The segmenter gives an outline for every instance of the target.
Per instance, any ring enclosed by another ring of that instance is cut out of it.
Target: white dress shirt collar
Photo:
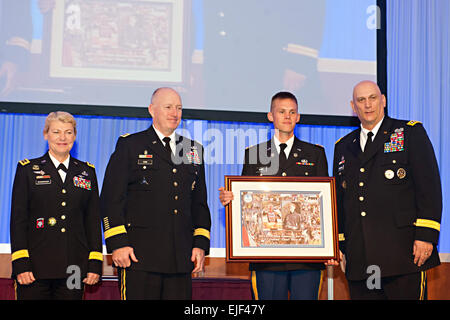
[[[285,142],[287,146],[285,149],[286,158],[288,158],[293,145],[295,136],[294,135]],[[274,134],[273,138],[276,149],[278,154],[280,153],[280,143],[281,143],[275,135]]]
[[[374,141],[378,131],[384,119],[384,116],[383,119],[377,123],[373,129],[372,130],[364,129],[361,123],[360,142],[361,150],[364,150],[365,145],[367,140],[367,136],[369,132],[372,132],[373,134],[372,141]]]
[[[176,149],[176,135],[175,131],[169,136],[167,136],[171,139],[170,142],[170,146],[173,153],[176,153],[174,152]],[[161,141],[163,145],[164,146],[165,146],[165,142],[163,140],[166,136],[159,131],[156,127],[152,125],[157,135]]]
[[[48,153],[51,160],[55,167],[56,168],[58,168],[61,162],[51,155],[50,151],[49,153]],[[70,157],[70,153],[69,155],[62,163],[68,170],[69,167]],[[62,170],[58,170],[58,172],[60,175],[63,182],[64,182],[67,174],[66,172]]]

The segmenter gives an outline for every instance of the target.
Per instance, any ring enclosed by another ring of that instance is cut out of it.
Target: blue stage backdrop
[[[195,120],[183,120],[178,132],[195,139],[203,144],[205,148],[206,176],[208,191],[208,203],[210,207],[212,219],[211,240],[212,254],[218,256],[224,256],[225,240],[225,210],[218,200],[218,188],[224,185],[224,175],[239,175],[242,168],[243,155],[245,147],[264,141],[272,135],[273,128],[271,124],[252,123],[237,123]],[[47,151],[47,142],[41,137],[46,115],[10,114],[0,114],[0,125],[3,129],[2,141],[0,150],[2,159],[1,174],[3,182],[0,186],[1,205],[0,226],[0,243],[9,244],[9,221],[11,190],[17,161],[27,158],[39,157]],[[151,119],[117,118],[108,118],[77,116],[77,140],[71,155],[77,158],[94,163],[96,167],[99,185],[102,186],[104,174],[109,158],[115,147],[117,139],[121,134],[137,132],[148,128],[151,123]],[[335,141],[355,128],[344,127],[317,126],[297,126],[296,135],[303,140],[324,145],[329,163],[329,173],[332,173],[332,160]],[[448,242],[449,227],[443,224],[441,235],[441,243]],[[449,247],[441,244],[441,252],[450,252]],[[443,184],[449,184],[447,179]],[[442,157],[438,154],[438,160]]]
[[[264,141],[271,137],[273,128],[272,124],[250,123],[237,123],[195,120],[183,120],[177,132],[201,142],[205,148],[206,177],[208,189],[208,203],[210,207],[212,218],[211,243],[213,248],[225,248],[225,210],[218,200],[218,188],[224,185],[224,175],[240,175],[242,168],[245,147]],[[10,114],[0,114],[0,125],[3,129],[2,142],[0,151],[2,160],[1,173],[4,183],[0,185],[1,204],[0,227],[0,243],[9,243],[9,223],[11,191],[16,167],[19,160],[38,157],[45,153],[48,147],[42,135],[46,115]],[[114,150],[117,139],[120,135],[144,130],[151,125],[151,119],[119,118],[107,118],[80,116],[76,116],[78,133],[75,146],[72,151],[72,156],[93,163],[96,167],[99,185],[102,186],[104,174],[110,155]],[[304,140],[323,145],[326,149],[329,162],[329,172],[332,172],[332,155],[335,141],[349,132],[352,128],[306,126],[297,126],[296,131],[297,136]]]

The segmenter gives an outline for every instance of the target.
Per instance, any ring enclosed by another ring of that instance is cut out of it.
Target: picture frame
[[[127,81],[144,84],[155,83],[173,85],[180,85],[184,83],[190,59],[189,38],[190,0],[126,0],[116,1],[94,0],[87,1],[79,0],[56,1],[50,21],[49,48],[50,59],[48,67],[49,79],[79,81],[101,80],[113,83]],[[140,10],[135,10],[138,5]]]
[[[230,176],[226,175],[225,180],[225,187],[227,191],[233,191],[234,198],[226,207],[226,262],[302,263],[323,263],[332,259],[339,261],[339,253],[335,177],[327,177]]]

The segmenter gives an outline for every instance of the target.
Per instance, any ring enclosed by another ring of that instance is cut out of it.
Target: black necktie
[[[60,164],[57,168],[58,172],[60,170],[62,170],[67,173],[68,170],[64,164],[60,163]]]
[[[169,137],[164,137],[163,140],[165,143],[165,149],[168,153],[170,156],[172,153],[172,151],[170,146],[170,142],[171,138]]]
[[[284,168],[287,161],[287,159],[286,154],[284,150],[286,149],[287,145],[286,143],[282,143],[278,146],[280,146],[279,161],[279,166],[282,168]]]
[[[364,150],[364,153],[368,152],[369,149],[372,144],[373,143],[372,138],[374,134],[370,131],[367,135],[367,139]]]

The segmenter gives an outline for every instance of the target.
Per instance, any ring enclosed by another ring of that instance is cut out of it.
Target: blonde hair
[[[44,129],[44,133],[48,133],[51,121],[60,121],[64,123],[70,123],[73,125],[75,136],[77,132],[76,127],[76,121],[74,117],[69,113],[64,111],[55,111],[57,112],[52,112],[47,115],[45,122]]]

